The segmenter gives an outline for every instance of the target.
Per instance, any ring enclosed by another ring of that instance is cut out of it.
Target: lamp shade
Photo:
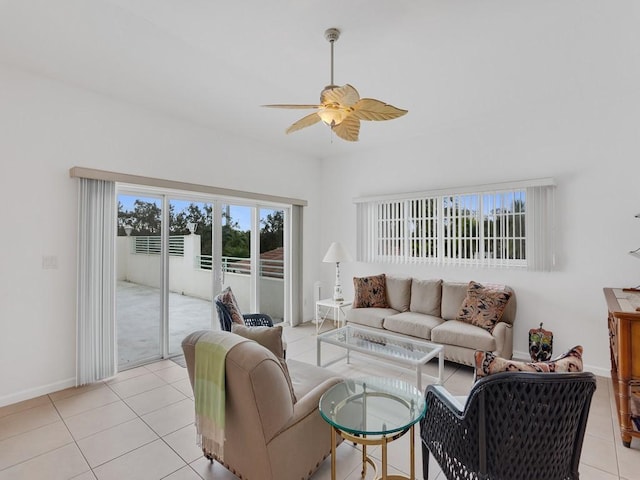
[[[346,249],[338,242],[333,242],[330,246],[323,259],[323,262],[329,263],[344,262],[352,261],[353,259]]]

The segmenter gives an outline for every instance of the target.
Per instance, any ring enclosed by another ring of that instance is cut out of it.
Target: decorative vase
[[[537,329],[531,329],[529,332],[529,350],[532,362],[546,361],[550,360],[552,355],[553,333],[550,331],[542,329],[543,323],[540,323],[540,327]]]

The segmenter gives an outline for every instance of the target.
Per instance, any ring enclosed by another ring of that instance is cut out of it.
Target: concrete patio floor
[[[160,337],[160,289],[119,280],[117,284],[116,303],[118,361],[119,371],[161,358]],[[196,330],[214,328],[214,322],[218,322],[217,315],[213,310],[212,302],[171,292],[169,296],[169,355],[182,354],[181,343],[185,336]]]
[[[116,293],[116,312],[118,355],[118,367],[120,371],[154,361],[161,358],[160,337],[160,289],[125,281],[118,281]],[[182,355],[181,342],[190,333],[203,329],[219,328],[217,313],[211,301],[170,292],[169,297],[169,356]]]

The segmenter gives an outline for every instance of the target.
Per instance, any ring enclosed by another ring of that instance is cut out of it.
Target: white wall
[[[593,80],[580,90],[515,108],[510,111],[488,112],[485,117],[459,123],[447,129],[425,131],[424,136],[404,145],[326,161],[323,169],[322,244],[326,248],[331,241],[342,241],[355,256],[355,208],[352,197],[391,193],[397,193],[554,176],[557,183],[558,249],[559,269],[551,273],[520,271],[504,269],[361,264],[356,262],[341,264],[344,295],[353,296],[352,277],[384,272],[455,281],[483,281],[509,284],[516,292],[518,308],[514,331],[514,350],[526,356],[528,351],[528,330],[541,322],[554,333],[554,354],[579,344],[585,347],[584,359],[588,369],[607,376],[610,369],[606,317],[607,311],[601,288],[640,285],[640,261],[627,253],[640,246],[640,219],[633,218],[640,210],[640,88],[606,83],[606,96],[599,81],[598,59],[594,58],[593,65],[578,74]],[[384,124],[364,124],[361,131],[361,142]],[[323,265],[323,284],[332,285],[334,268]],[[629,68],[640,84],[640,71],[637,59],[629,58]]]
[[[433,43],[398,52],[424,64],[423,86],[435,92],[430,104],[416,105],[394,71],[393,82],[409,114],[393,123],[419,121],[424,135],[386,149],[367,150],[367,139],[386,129],[386,122],[367,122],[362,127],[357,154],[318,162],[298,158],[269,148],[38,77],[0,66],[0,197],[3,207],[0,255],[0,405],[68,386],[75,374],[76,184],[67,174],[74,165],[307,199],[310,205],[305,209],[303,299],[305,319],[313,317],[313,283],[321,279],[327,293],[333,283],[334,267],[320,261],[331,241],[342,241],[355,254],[355,196],[401,192],[554,176],[558,182],[559,270],[549,273],[491,269],[412,267],[346,263],[342,265],[344,293],[352,294],[351,276],[383,271],[464,281],[472,279],[507,283],[515,289],[519,305],[515,331],[515,350],[526,352],[528,329],[542,322],[555,333],[555,352],[583,343],[587,365],[603,375],[609,371],[605,306],[601,287],[640,285],[640,262],[626,253],[640,246],[640,189],[640,36],[637,1],[618,0],[605,2],[542,2],[537,15],[518,16],[518,1],[505,5],[477,1],[477,9],[462,9],[453,1],[452,23],[433,23]],[[57,256],[58,269],[42,269],[42,256]],[[504,29],[487,28],[488,19],[499,18]],[[352,79],[355,84],[366,86],[366,79]],[[447,12],[436,7],[433,18]],[[380,69],[371,71],[379,79]]]
[[[75,332],[77,181],[69,177],[69,167],[80,166],[297,198],[308,199],[310,206],[305,210],[304,259],[309,268],[305,270],[306,317],[312,317],[313,294],[312,284],[319,274],[315,252],[319,249],[317,213],[319,162],[268,149],[220,132],[216,132],[39,77],[0,66],[0,204],[4,206],[0,243],[0,406],[72,385],[75,374]],[[58,269],[42,269],[42,256],[56,256]]]

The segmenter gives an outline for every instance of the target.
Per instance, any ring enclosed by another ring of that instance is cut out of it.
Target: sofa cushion
[[[442,286],[441,317],[445,320],[451,320],[455,319],[465,298],[466,298],[468,287],[468,283],[449,282],[443,281]]]
[[[255,341],[273,353],[280,363],[283,369],[289,388],[293,403],[296,403],[296,399],[286,360],[285,361],[284,344],[282,337],[283,327],[280,325],[272,327],[264,326],[249,327],[233,323],[232,326],[232,333]]]
[[[407,312],[410,308],[412,278],[397,277],[388,275],[386,277],[386,293],[388,306],[400,312]]]
[[[416,337],[427,340],[431,340],[431,329],[437,326],[444,322],[440,317],[412,312],[404,312],[389,316],[384,319],[383,324],[384,329],[394,332]]]
[[[346,322],[353,323],[376,328],[383,328],[383,320],[388,316],[399,313],[398,311],[390,308],[363,308],[359,309],[351,309],[347,311]]]
[[[494,373],[510,371],[547,372],[581,372],[583,368],[582,354],[583,350],[583,346],[576,346],[553,360],[542,362],[528,362],[504,359],[495,355],[492,352],[480,351],[475,352],[475,370],[476,378],[480,378]]]
[[[467,294],[457,316],[458,319],[492,332],[496,324],[500,321],[511,294],[504,286],[485,286],[477,282],[471,281],[468,286]]]
[[[440,317],[441,313],[442,280],[429,280],[413,279],[411,286],[411,296],[410,311]]]
[[[431,341],[439,344],[452,345],[478,350],[493,351],[497,349],[496,339],[487,331],[465,322],[457,320],[449,320],[433,328],[431,332]]]
[[[366,277],[353,277],[355,296],[352,307],[353,309],[360,308],[368,308],[372,307],[379,308],[388,308],[386,293],[386,277],[384,273],[379,275]]]

